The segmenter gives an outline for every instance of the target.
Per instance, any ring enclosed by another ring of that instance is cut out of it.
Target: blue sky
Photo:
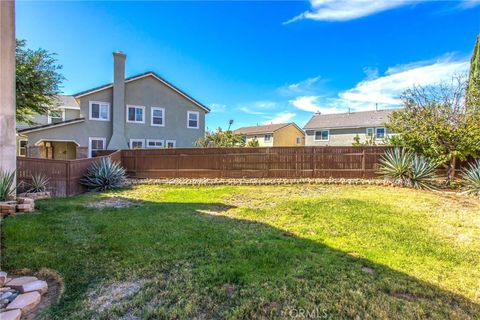
[[[234,1],[190,2],[93,2],[17,2],[17,37],[27,40],[31,48],[44,48],[57,54],[65,76],[64,93],[71,94],[112,81],[112,51],[121,50],[127,54],[126,74],[130,76],[148,71],[154,71],[213,110],[207,117],[207,128],[226,127],[229,119],[234,119],[234,127],[266,123],[294,121],[302,127],[316,109],[324,113],[374,109],[376,103],[382,108],[398,105],[398,94],[414,84],[429,85],[449,78],[456,73],[466,72],[476,36],[480,33],[480,1],[393,1],[314,0],[309,1],[249,2]]]

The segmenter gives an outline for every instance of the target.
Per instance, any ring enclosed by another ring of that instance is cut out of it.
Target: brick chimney
[[[114,63],[113,97],[113,103],[111,112],[112,118],[112,136],[109,142],[107,149],[111,150],[128,149],[128,145],[125,136],[125,116],[126,112],[125,97],[125,65],[126,55],[120,51],[118,51],[113,53]]]

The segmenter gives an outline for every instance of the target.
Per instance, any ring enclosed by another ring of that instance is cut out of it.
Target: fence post
[[[70,173],[71,167],[71,165],[69,161],[67,161],[66,164],[66,196],[70,196],[70,191],[71,193],[70,187],[71,171]]]
[[[363,148],[362,155],[362,178],[365,178],[366,174],[366,152],[365,148]]]

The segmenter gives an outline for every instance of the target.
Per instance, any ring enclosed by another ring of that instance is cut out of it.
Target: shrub
[[[390,180],[395,184],[400,186],[411,187],[419,189],[433,189],[434,187],[435,171],[437,167],[436,165],[425,158],[414,154],[406,149],[396,148],[387,151],[380,161],[381,165],[380,173],[384,175],[386,179]]]
[[[103,191],[120,187],[124,184],[125,178],[125,170],[120,164],[116,162],[112,162],[110,158],[102,158],[100,162],[94,162],[89,168],[81,181],[83,185],[87,186],[87,188],[93,191]]]
[[[398,185],[403,186],[410,186],[409,179],[409,173],[413,157],[412,153],[404,149],[400,148],[396,148],[392,150],[387,150],[383,157],[380,160],[381,165],[380,172],[389,180]]]
[[[436,177],[435,172],[437,165],[428,160],[424,157],[415,155],[412,159],[410,169],[410,182],[413,187],[417,189],[434,189],[434,181]]]
[[[474,163],[470,164],[467,168],[463,170],[462,175],[463,180],[466,187],[466,192],[471,194],[480,195],[480,159]]]
[[[0,171],[0,201],[7,201],[9,197],[14,191],[14,187],[15,173],[14,171],[10,173],[6,172],[8,171]]]
[[[32,182],[29,184],[29,188],[28,192],[46,192],[49,181],[49,178],[45,175],[43,173],[39,173],[39,174],[32,175],[31,180],[32,178]]]

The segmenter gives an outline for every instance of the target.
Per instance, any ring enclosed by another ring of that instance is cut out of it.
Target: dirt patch
[[[56,271],[49,269],[44,268],[39,270],[38,272],[33,272],[28,269],[24,269],[16,271],[13,275],[17,276],[25,276],[32,275],[38,278],[47,282],[48,286],[48,291],[43,295],[42,295],[40,304],[34,309],[26,315],[22,316],[21,320],[31,320],[35,319],[40,315],[46,311],[51,305],[58,303],[60,299],[64,292],[64,283],[63,279]]]
[[[89,303],[93,309],[97,312],[102,312],[110,309],[114,306],[126,301],[129,298],[140,291],[144,285],[145,281],[141,280],[134,281],[118,282],[107,286],[103,286],[88,295],[89,299]]]
[[[409,301],[413,301],[411,302],[418,300],[418,297],[414,296],[413,294],[407,293],[394,293],[393,296],[400,299]]]
[[[240,206],[255,209],[268,209],[276,206],[278,202],[291,199],[295,197],[306,198],[312,198],[323,194],[332,189],[320,186],[312,185],[302,185],[294,187],[288,187],[278,186],[274,189],[257,190],[259,192],[248,192],[236,194],[225,199],[226,203],[233,206]]]
[[[98,201],[88,203],[85,207],[97,209],[112,208],[124,208],[141,205],[141,202],[139,201],[128,199],[121,197],[111,197],[109,198],[105,198]]]

